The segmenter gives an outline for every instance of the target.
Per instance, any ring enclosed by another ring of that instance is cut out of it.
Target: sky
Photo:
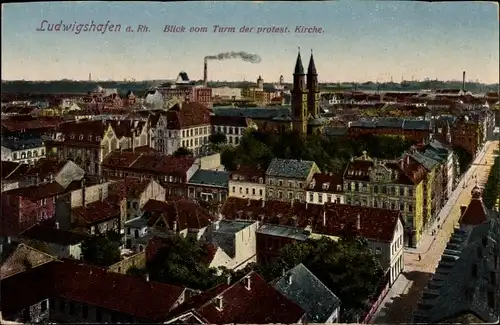
[[[467,70],[467,79],[488,83],[499,83],[499,12],[497,4],[486,2],[456,2],[442,3],[382,1],[340,0],[317,2],[256,1],[238,2],[227,1],[153,2],[98,2],[86,1],[2,4],[2,80],[56,80],[63,79],[88,80],[90,73],[92,80],[130,80],[175,79],[180,71],[185,71],[192,80],[202,79],[204,56],[233,51],[242,51],[258,55],[262,58],[261,63],[251,63],[238,59],[208,62],[208,80],[231,81],[242,80],[255,81],[260,74],[266,82],[277,82],[281,74],[290,83],[299,47],[306,67],[313,49],[320,82],[379,81],[423,80],[427,78],[445,80],[462,80],[462,71]],[[48,31],[48,24],[98,24],[122,25],[120,32],[100,32]],[[256,33],[257,27],[288,27],[289,33]],[[295,33],[296,26],[322,27],[323,33]],[[213,25],[236,27],[236,33],[213,33]],[[185,33],[164,33],[165,25],[185,26]],[[207,33],[189,32],[190,27],[207,27]],[[255,27],[251,33],[238,33],[241,26]],[[138,25],[148,26],[148,32],[138,32]],[[132,27],[133,32],[126,32],[126,26]]]

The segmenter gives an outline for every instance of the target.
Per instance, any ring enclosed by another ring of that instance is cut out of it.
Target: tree
[[[177,157],[184,156],[190,156],[194,153],[192,151],[184,147],[180,147],[172,154],[175,156],[179,156]]]
[[[148,263],[147,268],[152,280],[160,282],[183,285],[194,289],[205,290],[211,288],[222,281],[217,273],[217,270],[209,267],[207,262],[208,253],[203,244],[192,238],[185,238],[180,236],[170,237],[165,239],[165,247],[159,249],[152,261]]]
[[[144,269],[142,269],[135,267],[137,266],[133,266],[128,269],[127,268],[126,274],[128,275],[139,276],[143,276],[148,272]]]
[[[356,313],[363,313],[369,305],[372,298],[378,295],[378,290],[384,279],[384,273],[379,261],[372,253],[366,240],[358,237],[353,237],[348,239],[343,239],[337,242],[327,238],[298,242],[284,247],[281,251],[278,259],[269,265],[261,265],[253,264],[246,269],[243,274],[252,269],[269,281],[281,276],[282,272],[302,263],[342,300],[343,309]],[[351,319],[344,319],[344,321],[351,321]]]
[[[500,156],[496,156],[494,162],[494,163],[490,171],[487,182],[485,185],[483,195],[485,205],[489,209],[493,209],[496,204],[500,198]]]
[[[470,152],[463,148],[458,146],[454,146],[453,149],[454,152],[458,158],[459,165],[459,169],[462,174],[468,170],[473,160],[473,156]]]
[[[92,264],[106,267],[116,263],[121,260],[120,248],[120,242],[111,239],[115,237],[115,232],[110,232],[106,234],[101,234],[87,238],[82,243],[82,253],[84,260]]]
[[[227,142],[227,138],[225,134],[220,132],[218,132],[209,136],[209,141],[213,144],[223,144]]]

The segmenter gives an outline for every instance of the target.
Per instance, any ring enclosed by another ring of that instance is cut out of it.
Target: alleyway
[[[413,322],[413,314],[427,282],[437,266],[448,241],[460,216],[460,205],[467,205],[470,201],[472,188],[477,184],[482,187],[486,182],[494,159],[495,152],[498,147],[498,141],[485,143],[484,151],[479,154],[451,197],[448,204],[443,208],[438,217],[439,221],[424,235],[418,249],[405,249],[405,270],[399,277],[372,318],[371,323],[402,323]],[[432,229],[436,230],[436,235],[432,236]],[[417,258],[420,253],[421,261]],[[465,182],[465,188],[462,187]]]

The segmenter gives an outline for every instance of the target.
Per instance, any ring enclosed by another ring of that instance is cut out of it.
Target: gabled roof
[[[140,277],[111,272],[105,269],[84,264],[77,261],[65,259],[61,261],[49,263],[41,267],[31,269],[20,276],[11,277],[6,281],[2,281],[2,311],[13,313],[50,297],[61,297],[71,300],[96,306],[137,318],[142,321],[157,322],[163,322],[167,314],[175,305],[184,292],[184,287],[148,281]],[[18,292],[23,292],[22,296]]]
[[[52,261],[56,259],[56,257],[50,255],[40,251],[32,247],[25,244],[19,244],[10,254],[7,258],[3,260],[0,269],[0,278],[3,279],[39,266]]]
[[[266,176],[287,178],[306,179],[315,164],[314,161],[299,160],[289,159],[282,159],[274,158],[271,162],[266,172]]]
[[[75,245],[80,243],[86,239],[87,237],[81,234],[50,227],[40,225],[36,225],[23,232],[20,236],[23,237],[40,241],[44,242],[57,244],[64,245]]]
[[[471,200],[469,204],[463,214],[459,220],[460,225],[468,225],[473,226],[481,224],[487,221],[489,212],[488,211],[482,200],[482,194],[480,189],[476,185],[472,191],[472,195]]]
[[[2,196],[5,195],[22,197],[29,200],[34,201],[40,200],[46,198],[54,197],[65,192],[65,188],[57,182],[49,182],[51,183],[46,183],[38,185],[35,185],[27,187],[23,187],[10,190],[2,193]]]
[[[393,210],[369,207],[347,205],[343,204],[327,203],[325,206],[325,214],[324,218],[316,219],[313,228],[314,233],[332,236],[341,237],[350,233],[356,234],[369,240],[380,242],[392,242],[398,221],[401,220],[401,212]]]
[[[242,323],[249,324],[286,323],[297,323],[305,314],[304,310],[296,304],[288,299],[269,284],[255,272],[251,272],[233,285],[220,285],[204,293],[189,300],[172,311],[169,315],[171,319],[184,314],[194,313],[204,319],[207,323],[214,324]],[[217,299],[222,300],[222,309],[217,308],[216,303]],[[249,289],[245,284],[249,282]]]
[[[301,263],[285,273],[285,274],[272,282],[273,287],[283,294],[287,298],[295,303],[307,312],[307,318],[308,322],[317,323],[325,323],[335,310],[340,307],[340,299],[329,289],[308,269]]]

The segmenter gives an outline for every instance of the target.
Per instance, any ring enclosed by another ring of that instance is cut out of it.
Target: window
[[[261,189],[259,189],[259,195],[262,196],[263,194],[263,190]]]
[[[18,159],[17,153],[13,153],[13,159],[16,160]]]
[[[102,311],[100,309],[96,309],[96,320],[97,322],[101,322],[102,320]]]
[[[281,180],[279,180],[279,186],[282,187],[283,185],[283,181]]]
[[[292,200],[293,198],[293,192],[288,192],[288,199]]]
[[[283,192],[282,191],[278,191],[278,198],[281,198],[279,199],[283,198]]]
[[[381,248],[377,247],[375,249],[375,254],[376,256],[380,256],[382,253]]]
[[[234,185],[232,188],[232,192],[235,193],[236,192],[235,187]]]
[[[400,196],[404,196],[404,187],[400,187],[399,190],[399,192]]]
[[[496,277],[496,273],[493,271],[491,271],[490,274],[490,284],[494,286],[498,285],[497,284]]]
[[[41,311],[42,313],[46,311],[48,306],[47,307],[48,303],[47,305],[47,300],[45,300],[41,302]]]
[[[319,203],[323,203],[323,194],[322,193],[318,195],[318,201]]]
[[[310,202],[314,202],[314,193],[310,193],[309,196],[309,198]]]
[[[268,191],[268,195],[271,199],[273,196],[273,191],[271,190]]]
[[[495,293],[492,291],[488,291],[487,297],[488,303],[488,305],[491,309],[495,309]]]
[[[252,195],[255,195],[256,193],[255,188],[252,188]]]
[[[246,191],[245,191],[248,196],[249,193],[249,188],[246,188]]]
[[[413,207],[412,204],[408,204],[408,211],[411,212],[413,211]]]
[[[82,308],[82,318],[87,319],[88,317],[88,307],[85,305],[83,305]]]
[[[241,186],[239,189],[239,193],[242,194],[243,192],[243,190]]]

